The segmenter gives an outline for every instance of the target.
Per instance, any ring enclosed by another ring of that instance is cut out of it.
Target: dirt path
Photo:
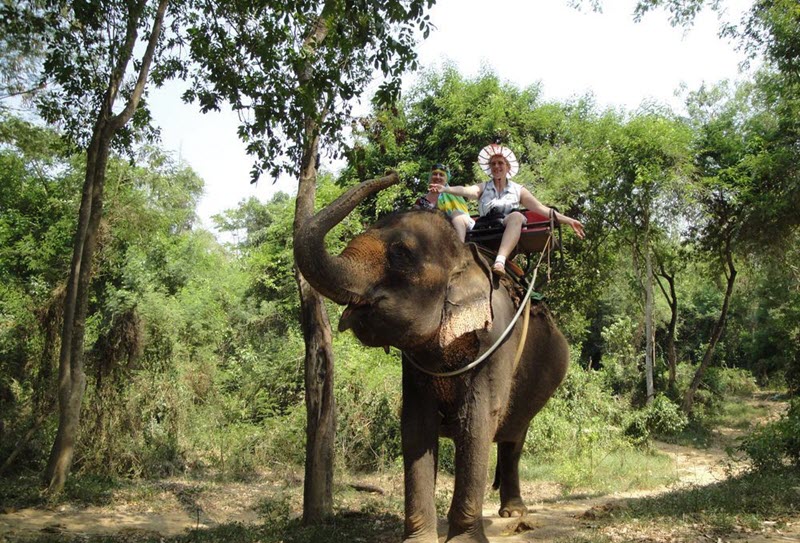
[[[577,533],[594,527],[597,517],[619,507],[621,502],[626,499],[653,495],[679,488],[695,485],[705,485],[724,480],[726,476],[727,455],[720,447],[701,450],[672,444],[656,442],[658,450],[670,456],[675,464],[677,482],[670,486],[654,490],[618,493],[591,498],[561,497],[556,488],[551,496],[545,495],[540,501],[529,504],[529,513],[523,518],[505,519],[497,516],[498,504],[493,503],[484,510],[487,534],[492,543],[549,542],[568,539]],[[524,490],[523,495],[543,495],[541,488],[537,491]],[[641,541],[660,541],[660,539],[649,537]],[[620,536],[620,541],[629,540]]]
[[[154,485],[145,494],[115,497],[113,507],[79,507],[66,505],[51,509],[24,509],[0,514],[0,543],[9,543],[43,533],[145,536],[149,535],[174,536],[194,528],[234,522],[252,523],[259,522],[258,503],[266,497],[284,494],[287,489],[303,487],[297,475],[292,474],[289,482],[272,480],[248,483],[220,483],[179,480],[168,481]],[[691,485],[708,485],[725,479],[730,469],[736,470],[721,447],[698,449],[657,442],[656,448],[673,458],[677,482],[669,487],[647,492],[618,493],[597,498],[563,497],[558,486],[551,484],[532,484],[523,489],[523,496],[536,496],[538,501],[528,502],[529,512],[524,518],[503,519],[497,515],[496,494],[489,494],[484,512],[487,535],[492,543],[550,542],[569,539],[579,533],[589,533],[598,526],[597,517],[619,506],[620,500],[651,495]],[[627,531],[638,529],[618,525],[603,534],[612,541],[671,542],[696,540],[674,530],[649,529],[646,534]],[[739,539],[706,539],[714,543],[725,541],[747,541],[752,543],[792,541],[800,542],[800,524],[795,523],[780,530]],[[377,483],[389,495],[402,496],[402,477],[394,474]],[[729,431],[721,436],[724,443],[736,438],[736,431]],[[446,533],[446,522],[440,524],[440,542]],[[300,504],[292,503],[293,510]]]

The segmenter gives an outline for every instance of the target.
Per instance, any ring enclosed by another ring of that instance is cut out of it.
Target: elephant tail
[[[498,458],[496,466],[495,471],[494,479],[492,485],[492,489],[496,491],[500,488],[500,464],[499,455],[498,453]],[[499,448],[499,443],[498,446]]]

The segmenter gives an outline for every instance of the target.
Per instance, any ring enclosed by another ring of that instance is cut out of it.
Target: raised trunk
[[[340,222],[366,197],[398,182],[399,178],[394,171],[384,177],[366,181],[350,189],[325,208],[321,210],[314,216],[300,222],[296,220],[294,240],[294,253],[296,265],[308,282],[319,292],[333,301],[343,304],[358,301],[369,281],[366,275],[370,270],[362,270],[354,267],[343,257],[330,255],[326,250],[324,240],[325,236],[334,226]]]
[[[332,257],[325,249],[324,238],[328,231],[342,220],[366,196],[398,181],[397,175],[393,174],[382,179],[369,181],[351,189],[326,208],[313,216],[315,193],[316,171],[315,165],[318,142],[315,123],[309,119],[305,124],[309,140],[302,159],[294,226],[294,248],[297,271],[296,275],[301,301],[301,322],[306,347],[305,360],[305,397],[307,416],[303,519],[304,524],[316,524],[333,513],[333,449],[335,434],[335,403],[333,394],[334,372],[330,322],[320,293],[340,303],[348,303],[356,299],[359,292],[357,272],[341,257]]]

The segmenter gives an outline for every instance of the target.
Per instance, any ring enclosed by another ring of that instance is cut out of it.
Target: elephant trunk
[[[367,270],[342,256],[332,256],[326,250],[324,240],[327,233],[340,222],[362,201],[370,195],[399,182],[399,177],[395,171],[383,177],[366,181],[348,190],[328,206],[324,208],[296,230],[294,236],[294,256],[297,267],[311,286],[324,296],[339,304],[359,303],[371,280],[364,275]]]

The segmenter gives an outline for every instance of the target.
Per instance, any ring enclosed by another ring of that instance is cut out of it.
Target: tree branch
[[[160,0],[158,5],[149,40],[146,50],[142,58],[142,64],[140,68],[138,78],[132,94],[123,110],[110,121],[113,128],[118,129],[125,125],[133,115],[138,105],[144,90],[147,80],[150,67],[161,32],[164,17],[169,0]]]
[[[23,95],[32,93],[43,89],[47,86],[45,84],[41,84],[33,88],[10,93],[5,95],[0,95],[0,101],[5,99]]]
[[[109,116],[113,110],[113,105],[115,101],[126,70],[131,58],[138,34],[137,28],[139,19],[144,8],[145,0],[142,0],[130,6],[127,24],[125,40],[121,48],[115,65],[111,73],[108,88],[106,93],[105,102],[103,106]]]

